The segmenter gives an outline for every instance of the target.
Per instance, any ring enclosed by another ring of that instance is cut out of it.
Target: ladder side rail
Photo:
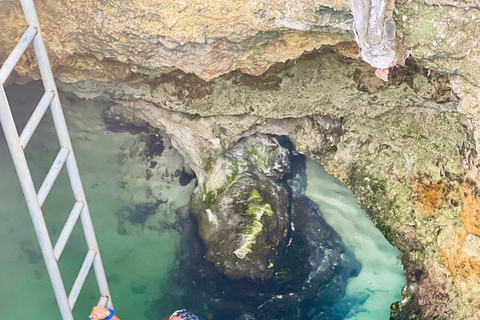
[[[101,296],[97,304],[98,305],[112,309],[110,308],[112,307],[107,306],[108,301],[110,300],[107,296],[101,295]],[[94,320],[101,320],[99,319],[91,319]]]
[[[51,282],[60,312],[64,320],[74,320],[73,316],[68,304],[68,300],[61,276],[59,268],[55,258],[53,249],[41,208],[37,198],[35,189],[25,155],[23,151],[13,117],[11,113],[7,98],[2,84],[0,84],[0,120],[4,133],[21,185],[31,217],[38,240]]]
[[[44,43],[38,19],[34,5],[33,0],[20,0],[25,16],[27,24],[35,26],[38,31],[37,36],[33,39],[33,44],[45,90],[53,90],[55,94],[50,107],[55,126],[59,140],[61,146],[67,147],[70,151],[66,164],[67,170],[76,201],[83,201],[85,206],[81,214],[81,219],[87,243],[88,249],[97,251],[93,264],[98,286],[101,294],[110,297],[106,305],[113,309],[111,297],[99,249],[84,192],[78,168],[69,136],[65,120],[55,82]]]
[[[88,250],[95,250],[97,253],[94,259],[93,266],[100,294],[110,297],[107,303],[108,307],[113,309],[113,306],[106,276],[102,261],[99,247],[96,238],[93,225],[88,207],[84,190],[74,152],[69,135],[57,90],[53,79],[53,75],[49,67],[45,75],[41,74],[46,83],[49,77],[54,88],[50,87],[56,92],[50,107],[54,123],[61,146],[66,146],[70,152],[66,161],[66,168],[74,195],[76,201],[82,201],[85,205],[80,217],[87,244]],[[48,58],[45,50],[45,59],[42,63],[48,63]],[[41,35],[40,28],[38,34]],[[38,57],[39,63],[40,68],[40,60]],[[42,42],[43,49],[45,47]],[[34,44],[35,47],[35,39]]]
[[[96,255],[93,262],[93,266],[99,290],[101,295],[109,298],[106,304],[108,308],[113,309],[113,304],[104,268],[94,230],[88,206],[88,205],[85,201],[85,206],[82,212],[80,217],[86,239],[90,249],[96,250]]]
[[[25,19],[28,26],[33,26],[37,29],[37,34],[33,41],[33,45],[38,64],[39,69],[45,91],[53,91],[54,96],[50,106],[52,114],[53,116],[53,108],[55,104],[59,109],[61,106],[54,78],[51,69],[48,56],[44,42],[38,18],[35,9],[33,0],[20,0],[23,11],[25,15]],[[68,137],[68,131],[66,126],[59,126],[58,121],[54,121],[54,125],[59,137],[61,147],[66,147],[71,150],[71,144],[64,137]],[[63,115],[59,118],[63,118]]]
[[[4,84],[23,54],[27,49],[35,36],[38,30],[33,26],[29,26],[13,50],[4,63],[0,70],[0,83]]]

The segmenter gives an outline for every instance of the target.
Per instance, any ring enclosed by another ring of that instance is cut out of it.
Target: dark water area
[[[372,295],[367,289],[347,294],[349,280],[358,276],[362,268],[361,262],[355,258],[354,252],[347,248],[340,236],[325,220],[321,214],[319,205],[304,195],[307,189],[306,159],[300,155],[292,158],[292,173],[286,176],[284,182],[290,186],[290,216],[293,230],[289,235],[289,244],[274,267],[272,279],[265,281],[233,280],[218,272],[214,265],[204,257],[206,250],[196,231],[195,219],[191,217],[192,221],[182,236],[178,254],[179,264],[177,276],[173,278],[171,287],[185,288],[177,298],[181,305],[193,305],[200,318],[218,319],[256,319],[260,320],[275,319],[301,319],[338,320],[352,318],[362,319],[361,314],[365,313],[363,305]],[[381,313],[369,313],[370,319],[387,319],[390,305],[396,298],[390,297],[393,300],[379,307],[383,309]],[[400,298],[400,287],[396,287],[396,297]],[[385,282],[385,289],[390,285]]]

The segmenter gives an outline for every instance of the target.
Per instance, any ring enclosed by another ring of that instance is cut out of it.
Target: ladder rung
[[[68,298],[69,305],[71,310],[73,310],[75,304],[81,290],[83,286],[85,280],[93,263],[94,259],[96,255],[96,251],[92,249],[89,250],[83,263],[79,273],[76,279]]]
[[[0,80],[2,84],[4,84],[17,63],[32,41],[37,33],[37,28],[33,27],[34,26],[29,26],[22,37],[17,44],[5,62],[0,70]]]
[[[42,206],[52,187],[67,158],[69,153],[69,149],[65,147],[61,147],[61,149],[56,158],[43,183],[37,195],[38,201],[41,207]]]
[[[72,210],[69,216],[55,245],[54,250],[54,255],[57,261],[58,261],[72,232],[77,221],[84,207],[84,202],[80,201],[77,201]]]
[[[42,97],[25,127],[20,136],[20,142],[24,150],[33,134],[44,115],[50,104],[55,94],[53,90],[47,90]]]

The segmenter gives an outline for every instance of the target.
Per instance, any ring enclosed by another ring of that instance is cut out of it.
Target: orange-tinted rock
[[[470,183],[466,182],[461,185],[460,190],[461,196],[464,202],[464,205],[460,215],[465,225],[465,229],[470,233],[480,235],[480,191],[474,182]]]
[[[441,258],[452,276],[456,279],[464,281],[473,281],[478,282],[480,279],[480,252],[479,254],[480,239],[477,235],[469,234],[464,228],[457,228],[455,232],[455,238],[446,241],[441,248],[440,253]]]
[[[447,189],[447,184],[445,181],[433,182],[427,179],[426,177],[415,182],[412,188],[415,193],[414,202],[414,206],[417,216],[421,217],[425,217],[434,216],[435,210],[441,208],[444,203],[446,198]]]

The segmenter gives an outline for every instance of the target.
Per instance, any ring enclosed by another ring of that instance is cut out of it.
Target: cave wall
[[[241,70],[250,74],[260,75],[271,65],[277,62],[298,57],[304,52],[321,46],[351,39],[347,2],[306,0],[298,1],[236,1],[231,3],[218,1],[159,1],[146,0],[117,2],[113,1],[73,0],[35,1],[56,78],[66,82],[88,79],[109,80],[123,80],[133,73],[156,77],[176,69],[195,74],[204,79],[211,79],[234,70]],[[14,41],[24,32],[22,12],[17,1],[1,0],[0,16],[7,31],[0,36],[1,60],[13,49]],[[33,57],[30,53],[17,68],[18,73],[35,75]]]

